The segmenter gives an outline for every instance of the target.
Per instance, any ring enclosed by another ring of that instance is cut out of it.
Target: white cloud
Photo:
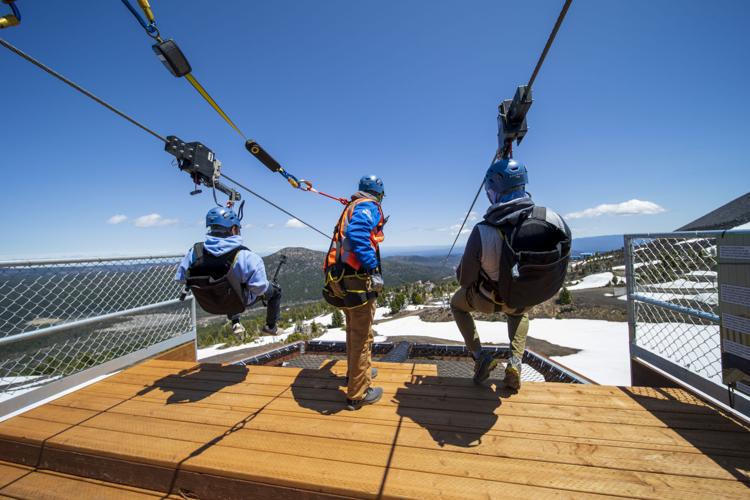
[[[291,218],[293,219],[289,219],[285,224],[285,227],[290,228],[305,228],[304,224],[297,219],[295,218]]]
[[[475,211],[470,212],[463,229],[461,231],[462,235],[470,233],[473,227],[474,223],[479,220],[479,215]],[[457,223],[450,226],[437,228],[436,230],[440,232],[450,232],[451,235],[455,236],[458,232],[461,227],[461,224],[466,216],[464,213],[458,220],[457,218]]]
[[[148,227],[165,226],[177,224],[180,221],[177,219],[173,219],[165,218],[159,214],[155,213],[150,214],[139,217],[134,220],[135,227]]]
[[[105,223],[114,225],[119,224],[127,220],[129,218],[125,215],[121,214],[116,214],[109,218]]]
[[[615,204],[603,204],[577,212],[573,212],[566,215],[566,218],[571,219],[591,218],[603,215],[615,215],[619,216],[638,215],[651,215],[661,213],[665,211],[663,207],[651,201],[644,201],[635,199]]]

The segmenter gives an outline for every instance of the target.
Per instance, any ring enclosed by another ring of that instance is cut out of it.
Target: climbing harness
[[[209,160],[209,149],[204,147],[206,151],[201,150],[200,158],[196,160],[194,156],[183,148],[182,153],[178,147],[175,154],[167,149],[171,143],[168,139],[113,106],[84,88],[19,49],[0,37],[0,45],[61,81],[154,137],[165,143],[165,149],[176,158],[179,166],[182,158],[184,170],[195,180],[194,174],[198,174],[201,183],[211,187],[215,186],[216,177],[214,158]],[[236,180],[220,172],[217,176],[223,178],[287,215],[296,219],[325,238],[330,239],[326,233],[314,226],[306,222],[297,216]],[[186,147],[195,147],[198,143],[184,143],[175,137],[172,145],[186,144]],[[235,195],[237,201],[240,195]]]
[[[341,308],[352,308],[362,306],[372,299],[378,297],[378,292],[370,289],[367,285],[370,279],[367,273],[361,272],[361,265],[345,240],[347,228],[353,216],[355,207],[361,203],[375,201],[364,197],[353,200],[343,211],[335,228],[324,266],[325,283],[322,292],[324,300],[331,305]],[[387,221],[383,214],[380,204],[377,203],[380,221],[372,231],[370,237],[370,243],[376,253],[378,265],[375,272],[380,272],[380,259],[379,245],[383,240],[383,228]]]
[[[340,198],[315,189],[310,181],[300,179],[294,175],[289,173],[257,142],[248,138],[198,81],[192,73],[191,65],[174,40],[163,40],[160,35],[153,12],[147,0],[138,0],[139,5],[144,12],[146,20],[128,0],[121,0],[145,30],[147,35],[156,41],[152,48],[158,57],[173,76],[185,78],[214,110],[245,142],[245,148],[268,169],[283,176],[293,188],[318,194],[346,205],[349,201],[344,198]]]
[[[8,28],[20,24],[21,20],[21,14],[19,9],[15,4],[15,0],[3,0],[3,3],[8,4],[12,12],[12,13],[0,17],[0,29]]]
[[[566,0],[527,84],[519,86],[516,90],[513,99],[502,101],[498,108],[498,149],[491,160],[490,165],[498,158],[505,159],[512,158],[512,149],[513,143],[520,144],[528,131],[526,116],[532,103],[531,90],[537,76],[573,0]],[[444,261],[448,261],[456,244],[484,186],[483,179],[457,234]]]

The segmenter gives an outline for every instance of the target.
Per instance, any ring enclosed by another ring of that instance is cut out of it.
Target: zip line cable
[[[540,57],[528,82],[527,87],[530,90],[534,82],[552,44],[572,2],[572,0],[566,0],[564,5],[550,34]]]
[[[126,114],[95,95],[34,58],[3,39],[0,37],[0,44],[19,56],[43,70],[52,76],[65,83],[79,92],[105,107],[127,121],[140,128],[163,142],[166,142],[166,138],[132,118]]]
[[[97,96],[26,53],[16,47],[0,37],[0,44],[12,52],[46,72],[111,111],[164,143],[168,142],[166,138],[118,109]],[[331,237],[311,224],[306,222],[287,210],[232,178],[222,173],[221,177],[282,212],[294,218],[304,225],[328,239]]]
[[[535,81],[540,70],[553,43],[572,2],[572,0],[566,0],[564,4],[553,28],[548,38],[544,48],[537,62],[526,87],[526,95],[530,95],[531,88]],[[474,198],[449,251],[445,258],[445,263],[449,259],[465,225],[476,203],[484,185],[484,178]],[[497,152],[490,163],[494,162],[497,157]]]
[[[192,73],[192,68],[187,59],[172,38],[164,42],[156,25],[156,20],[148,0],[137,0],[143,12],[145,19],[137,10],[130,0],[121,0],[150,38],[158,42],[152,47],[172,75],[179,78],[184,77],[188,82],[222,119],[244,140],[246,150],[272,172],[280,174],[293,188],[318,194],[341,203],[346,206],[350,200],[331,195],[314,188],[312,183],[308,180],[300,179],[288,172],[261,146],[254,139],[249,139],[195,77]]]
[[[221,176],[238,187],[244,190],[260,199],[286,214],[294,218],[311,229],[322,235],[325,239],[330,240],[330,235],[328,235],[314,226],[306,222],[290,212],[266,198],[250,189],[234,179],[222,173]]]

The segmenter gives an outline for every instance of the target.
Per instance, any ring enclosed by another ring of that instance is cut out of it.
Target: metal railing
[[[106,374],[180,344],[195,340],[196,332],[195,304],[191,295],[184,302],[178,299],[182,287],[172,280],[181,255],[118,258],[51,260],[0,262],[0,412],[1,416],[96,377]]]
[[[727,388],[722,382],[717,246],[717,238],[725,231],[700,231],[694,232],[654,233],[625,235],[624,240],[631,358],[647,365],[661,374],[701,392],[719,402],[728,403]],[[741,397],[737,400],[739,412],[748,414],[750,410],[747,399]]]

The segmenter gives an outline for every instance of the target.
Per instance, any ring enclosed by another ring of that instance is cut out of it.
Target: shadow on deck
[[[680,390],[527,382],[518,394],[510,393],[496,380],[478,388],[468,379],[437,376],[435,365],[383,363],[376,383],[385,390],[382,402],[355,412],[343,411],[346,365],[341,361],[327,362],[318,370],[258,366],[236,367],[152,359],[0,424],[0,459],[16,465],[0,464],[0,495],[34,498],[30,492],[54,488],[59,497],[84,497],[94,486],[117,489],[118,495],[134,498],[169,495],[203,498],[274,497],[291,498],[372,497],[584,497],[599,494],[646,498],[747,497],[750,493],[750,434],[747,427]]]

